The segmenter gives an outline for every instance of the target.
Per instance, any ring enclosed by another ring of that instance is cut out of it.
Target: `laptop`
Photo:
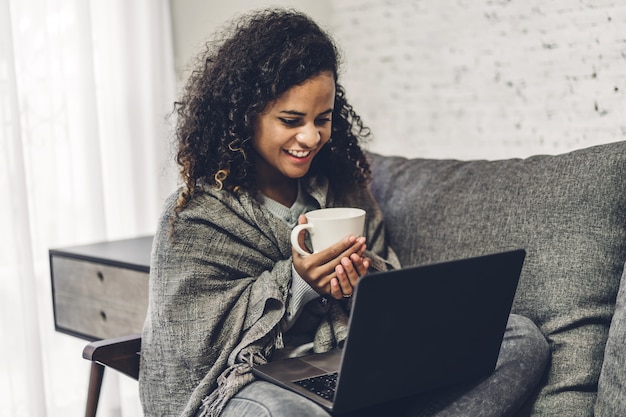
[[[324,353],[278,360],[254,367],[253,372],[256,376],[298,393],[318,403],[333,415],[338,415],[401,398],[488,376],[494,370],[526,253],[521,249],[465,259],[366,275],[361,278],[355,290],[347,335],[343,348]]]

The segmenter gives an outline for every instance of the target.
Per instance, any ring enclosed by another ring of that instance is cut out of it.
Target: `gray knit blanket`
[[[141,401],[146,416],[194,416],[202,404],[205,415],[218,416],[228,400],[253,379],[251,366],[269,361],[274,350],[282,348],[282,331],[291,282],[291,247],[289,226],[272,214],[247,193],[231,193],[200,185],[191,201],[172,223],[172,216],[178,193],[173,194],[167,201],[154,239],[150,276],[149,306],[142,337],[142,350],[139,384]],[[395,254],[386,246],[381,212],[367,188],[338,193],[330,191],[325,179],[309,179],[305,186],[306,191],[318,201],[321,207],[358,207],[366,210],[367,255],[373,259],[373,269],[381,270],[399,266]],[[345,339],[349,312],[347,302],[330,299],[323,309],[315,312],[320,318],[314,337],[314,351],[324,352],[337,347]]]

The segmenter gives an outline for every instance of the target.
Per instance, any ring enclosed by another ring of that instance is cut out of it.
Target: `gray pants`
[[[523,316],[511,315],[509,320],[495,371],[487,378],[480,381],[404,399],[355,413],[349,417],[389,416],[402,417],[434,416],[438,417],[465,416],[479,417],[512,416],[530,395],[543,376],[549,357],[549,348],[546,340],[536,326]],[[296,394],[267,382],[257,381],[248,385],[229,401],[219,417],[329,417],[328,413],[314,403]]]

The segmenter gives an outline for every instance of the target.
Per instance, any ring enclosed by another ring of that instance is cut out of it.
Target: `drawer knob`
[[[103,282],[104,278],[103,272],[99,271],[97,272],[97,276],[100,282]]]
[[[102,320],[102,321],[106,321],[107,320],[107,316],[105,312],[104,311],[100,311],[100,316]]]

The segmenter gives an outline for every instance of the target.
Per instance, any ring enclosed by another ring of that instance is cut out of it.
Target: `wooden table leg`
[[[104,366],[99,364],[96,362],[92,362],[90,374],[88,393],[86,410],[85,417],[94,417],[96,416],[99,399],[101,388],[104,372]]]

